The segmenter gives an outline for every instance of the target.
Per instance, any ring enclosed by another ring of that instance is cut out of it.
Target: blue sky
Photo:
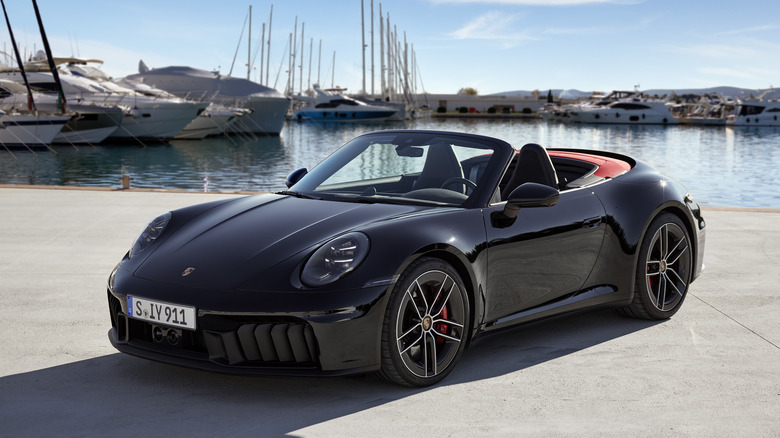
[[[560,88],[587,91],[621,89],[695,88],[727,85],[748,88],[766,88],[780,83],[780,2],[771,0],[382,0],[382,12],[415,49],[421,79],[417,86],[431,93],[454,93],[464,87],[474,87],[481,95],[504,91]],[[313,39],[312,82],[317,81],[318,47],[321,39],[320,81],[324,86],[339,85],[357,93],[362,87],[360,0],[286,0],[277,2],[193,0],[183,1],[149,0],[116,1],[96,0],[38,0],[54,55],[104,59],[103,71],[115,78],[136,72],[140,58],[151,67],[183,65],[229,72],[249,5],[253,5],[253,53],[259,42],[262,23],[267,21],[273,3],[270,82],[281,90],[286,83],[287,45],[297,15],[299,31],[304,22],[304,89],[309,81],[309,46]],[[5,0],[17,41],[25,54],[42,47],[30,0]],[[232,75],[246,77],[247,49],[245,32]],[[375,21],[375,91],[379,91],[379,24]],[[366,44],[370,44],[370,0],[364,0],[366,19]],[[0,37],[6,53],[11,51],[7,29],[3,25]],[[374,14],[377,21],[380,1],[374,0]],[[370,46],[366,53],[367,70],[370,66]],[[252,72],[252,80],[257,80],[259,69]],[[335,70],[331,61],[336,52]],[[366,88],[372,90],[369,76]]]

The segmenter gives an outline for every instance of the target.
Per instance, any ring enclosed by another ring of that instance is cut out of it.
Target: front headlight
[[[336,238],[323,245],[313,253],[304,266],[301,276],[301,280],[306,286],[313,287],[322,286],[333,282],[341,278],[356,268],[364,259],[368,253],[369,247],[369,240],[366,235],[358,232],[352,232]]]
[[[171,218],[171,213],[168,212],[152,220],[137,238],[129,253],[129,257],[131,258],[141,252],[152,244],[161,234],[166,225],[168,224]]]

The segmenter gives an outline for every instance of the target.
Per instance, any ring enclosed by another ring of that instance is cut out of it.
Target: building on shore
[[[416,103],[421,106],[426,106],[436,113],[442,107],[444,112],[456,112],[461,108],[466,108],[470,112],[476,112],[485,113],[494,112],[498,114],[506,113],[537,112],[547,100],[533,98],[529,96],[515,96],[493,95],[482,96],[476,95],[448,94],[431,94],[427,93],[416,95]]]

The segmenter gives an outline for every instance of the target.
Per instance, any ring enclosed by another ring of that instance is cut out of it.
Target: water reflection
[[[465,132],[497,137],[517,146],[531,142],[547,146],[605,150],[623,153],[648,162],[686,185],[700,203],[707,205],[780,208],[780,196],[776,188],[780,182],[776,169],[780,168],[780,128],[741,127],[737,128],[676,126],[601,126],[550,124],[538,121],[509,120],[433,119],[406,123],[380,124],[327,124],[288,122],[280,137],[246,137],[212,138],[200,141],[173,141],[169,144],[144,146],[128,145],[111,145],[88,147],[58,146],[56,152],[15,150],[12,154],[0,148],[0,184],[70,185],[119,187],[123,169],[132,177],[132,187],[157,188],[173,188],[197,191],[222,190],[276,191],[283,188],[284,179],[291,170],[302,167],[311,168],[349,140],[365,132],[382,129],[429,129]]]

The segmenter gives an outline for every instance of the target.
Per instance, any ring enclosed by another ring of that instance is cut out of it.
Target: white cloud
[[[640,29],[647,29],[654,25],[659,19],[659,17],[653,16],[647,16],[639,19],[631,23],[624,23],[620,25],[611,24],[602,26],[581,27],[561,28],[548,28],[543,31],[544,34],[555,35],[572,35],[587,36],[607,34],[617,35],[626,32],[636,32]]]
[[[740,34],[760,32],[765,31],[778,29],[779,27],[776,25],[764,25],[760,26],[756,26],[748,28],[734,30],[717,33],[716,35],[721,36],[731,36]]]
[[[506,47],[511,47],[524,41],[534,40],[536,38],[514,30],[513,25],[516,20],[516,16],[508,15],[495,11],[490,11],[476,18],[459,29],[448,34],[449,37],[458,40],[488,40],[502,43]]]
[[[558,35],[589,35],[602,34],[610,32],[614,32],[614,28],[608,27],[584,27],[582,28],[551,28],[544,30],[543,34]]]

